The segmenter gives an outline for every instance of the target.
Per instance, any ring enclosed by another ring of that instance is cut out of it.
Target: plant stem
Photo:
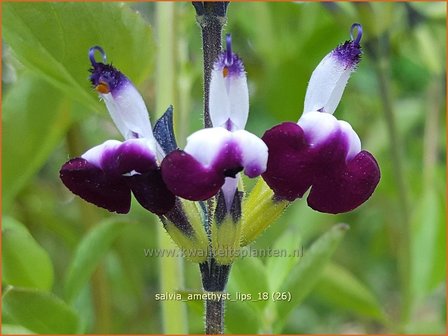
[[[204,65],[204,127],[212,127],[209,109],[209,86],[213,65],[221,49],[221,39],[222,29],[226,21],[226,14],[228,2],[192,2],[196,10],[196,18],[202,32],[203,55]]]
[[[377,61],[376,71],[379,88],[387,125],[387,129],[391,145],[391,152],[392,168],[395,182],[397,186],[399,206],[401,214],[401,218],[398,222],[400,232],[399,236],[400,238],[398,252],[401,289],[401,322],[404,327],[409,320],[412,307],[412,297],[410,280],[411,272],[411,256],[410,243],[411,239],[410,224],[410,215],[407,188],[404,177],[401,143],[396,125],[395,114],[393,110],[392,99],[390,94],[391,90],[389,86],[389,76],[388,78],[389,68],[387,49],[388,37],[379,39],[376,48],[378,58]]]
[[[205,332],[207,334],[224,334],[224,300],[220,299],[216,301],[212,300],[206,300],[205,305],[205,317],[207,322]]]
[[[226,21],[226,15],[228,2],[192,2],[196,12],[196,19],[201,29],[203,49],[203,59],[204,75],[203,79],[204,101],[204,128],[213,127],[210,116],[209,103],[209,90],[211,75],[214,63],[218,56],[221,50],[221,43],[222,29]],[[204,290],[208,292],[223,292],[227,283],[230,267],[217,264],[212,256],[208,261],[200,265],[202,279]],[[224,334],[224,303],[223,299],[213,300],[206,299],[205,302],[205,330],[206,334]],[[211,225],[213,202],[209,200],[205,203],[204,226],[209,238],[210,246],[211,242],[210,230]]]
[[[210,260],[199,265],[201,273],[204,291],[220,294],[224,293],[228,278],[231,266],[229,265],[221,265],[217,264],[213,257]],[[221,297],[215,300],[212,298],[205,299],[205,334],[224,334],[224,302]]]
[[[159,117],[166,109],[172,103],[176,109],[174,102],[176,98],[176,82],[175,71],[176,67],[175,34],[176,25],[175,14],[175,4],[171,2],[156,3],[157,28],[159,45],[157,55],[157,75],[156,110]],[[165,301],[161,303],[162,309],[162,322],[164,334],[184,334],[188,333],[188,326],[187,313],[185,303],[176,301]],[[183,274],[183,261],[181,257],[161,257],[159,261],[160,287],[160,292],[173,292],[184,287],[183,284],[184,279]],[[174,249],[176,247],[165,231],[160,222],[158,228],[158,244],[160,249]]]

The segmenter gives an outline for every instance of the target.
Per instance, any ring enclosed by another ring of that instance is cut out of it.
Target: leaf
[[[444,253],[446,244],[445,239],[445,225],[444,210],[436,190],[428,187],[423,194],[415,209],[411,222],[411,258],[412,262],[411,269],[411,286],[415,299],[420,299],[424,296],[444,279],[446,266]]]
[[[61,139],[71,122],[70,111],[59,91],[44,81],[29,73],[24,73],[10,90],[3,101],[3,113],[2,117],[3,127],[3,155],[5,159],[2,164],[3,174],[3,206],[7,209],[15,196],[27,182],[45,162],[56,146],[60,145]]]
[[[334,226],[326,233],[313,243],[309,250],[305,251],[304,256],[300,263],[295,266],[287,278],[281,290],[291,294],[291,299],[289,302],[285,301],[277,301],[278,318],[276,322],[276,328],[280,328],[293,308],[299,305],[310,292],[319,279],[326,264],[344,236],[349,227],[345,224],[339,224]]]
[[[112,62],[133,81],[140,82],[147,76],[153,62],[154,44],[150,27],[139,14],[133,11],[126,5],[115,3],[78,3],[8,3],[3,5],[3,26],[4,38],[14,51],[17,57],[27,68],[31,69],[73,98],[91,107],[98,107],[98,100],[87,79],[89,66],[88,51],[92,46],[99,45],[105,50],[108,56],[108,62]]]
[[[299,261],[301,256],[300,253],[302,248],[300,244],[301,242],[300,236],[290,230],[289,230],[276,240],[274,245],[272,248],[273,251],[279,251],[279,253],[286,253],[286,255],[282,255],[281,258],[272,256],[267,259],[266,266],[266,272],[268,276],[269,287],[271,292],[278,291],[281,285],[282,284],[292,268]]]
[[[66,299],[70,304],[74,300],[80,291],[87,282],[97,266],[101,259],[106,253],[115,239],[118,237],[126,223],[115,218],[111,218],[103,221],[90,230],[79,244],[67,272],[67,277],[65,281],[64,293]]]
[[[36,333],[45,334],[75,334],[78,332],[79,320],[75,312],[59,298],[53,294],[33,289],[15,288],[9,288],[3,296],[2,302],[3,310],[20,325]]]
[[[260,324],[258,315],[249,306],[252,302],[230,301],[226,302],[225,321],[225,325],[227,332],[237,334],[256,334],[258,330]]]
[[[2,326],[1,333],[2,335],[15,334],[13,335],[21,334],[19,335],[29,334],[33,334],[31,331],[27,329],[20,326],[8,324],[3,324],[2,322]]]
[[[246,256],[235,261],[232,267],[230,275],[229,285],[231,297],[235,300],[237,293],[248,295],[251,295],[250,306],[260,310],[265,306],[268,301],[266,300],[259,300],[259,293],[268,292],[269,288],[265,267],[260,259],[252,256]],[[242,249],[242,255],[244,255],[245,251],[251,251],[248,249]]]
[[[315,290],[316,294],[333,306],[338,306],[343,309],[347,309],[358,315],[371,317],[383,322],[385,321],[385,316],[378,301],[368,288],[362,283],[352,274],[347,270],[340,266],[333,263],[328,263],[324,269]]]
[[[6,217],[3,222],[2,235],[2,271],[3,277],[2,282],[8,285],[46,290],[51,289],[54,277],[53,266],[50,258],[46,251],[41,247],[27,231],[27,230],[11,218]]]

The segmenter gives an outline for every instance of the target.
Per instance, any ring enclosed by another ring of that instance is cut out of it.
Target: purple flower
[[[106,62],[105,52],[97,46],[90,49],[89,56],[92,66],[90,79],[93,86],[105,103],[112,118],[118,129],[126,141],[109,140],[89,150],[79,157],[70,160],[63,165],[60,171],[60,177],[62,181],[69,190],[89,202],[113,212],[126,213],[130,211],[131,191],[142,206],[148,210],[159,215],[165,214],[174,207],[175,197],[166,187],[162,179],[158,163],[164,157],[165,153],[154,137],[145,104],[141,96],[128,78],[110,64],[96,62],[94,55],[95,51],[99,51],[103,57],[103,61]]]
[[[369,152],[362,150],[359,137],[347,122],[338,120],[332,115],[339,103],[348,80],[360,61],[362,28],[360,24],[353,24],[351,31],[357,28],[358,32],[356,39],[348,41],[336,48],[323,59],[312,74],[305,97],[304,111],[298,123],[286,122],[276,126],[266,132],[262,138],[269,148],[269,157],[266,171],[262,176],[278,198],[292,201],[303,196],[306,191],[311,188],[307,201],[310,207],[318,211],[329,213],[341,213],[355,209],[369,198],[375,189],[380,179],[380,169],[375,159]]]
[[[242,61],[231,51],[231,37],[227,34],[227,49],[218,56],[211,74],[209,106],[211,120],[214,127],[200,130],[189,136],[184,150],[176,150],[167,155],[161,165],[163,178],[169,189],[175,194],[186,199],[196,201],[205,200],[215,195],[222,187],[228,210],[230,208],[237,186],[238,173],[242,171],[249,177],[257,177],[265,171],[267,159],[267,148],[263,141],[256,136],[244,130],[247,121],[249,109],[249,99],[246,75]]]

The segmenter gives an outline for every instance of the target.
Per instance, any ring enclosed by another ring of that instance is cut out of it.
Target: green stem
[[[171,103],[174,105],[174,111],[176,114],[176,79],[175,75],[176,63],[176,53],[175,32],[176,28],[175,11],[175,4],[171,2],[156,3],[157,30],[159,43],[157,54],[157,77],[156,110],[159,117]],[[161,319],[162,317],[163,332],[167,334],[183,334],[188,333],[188,326],[187,313],[185,303],[176,301],[165,301],[161,303],[162,307]],[[160,267],[159,271],[160,277],[160,292],[173,292],[184,287],[183,266],[183,261],[181,257],[160,257]],[[160,249],[174,249],[176,247],[161,224],[158,227],[158,244]]]
[[[103,265],[99,264],[92,276],[91,282],[92,288],[92,298],[95,314],[95,320],[94,333],[106,333],[110,332],[111,320],[111,310],[110,293],[106,273]],[[83,153],[87,147],[82,141],[83,137],[82,131],[78,124],[74,124],[69,130],[66,137],[68,152],[70,157],[76,157]],[[79,199],[77,201],[80,211],[81,222],[84,224],[86,232],[90,229],[100,220],[96,209],[86,202]]]
[[[434,184],[435,171],[437,159],[439,130],[439,118],[441,98],[441,88],[443,85],[439,76],[434,76],[433,80],[430,84],[428,89],[427,96],[428,101],[427,106],[428,106],[425,123],[424,141],[423,160],[423,185],[429,186]]]
[[[409,320],[412,308],[412,296],[410,283],[411,269],[411,256],[410,243],[411,239],[410,226],[410,214],[407,187],[405,183],[405,174],[403,168],[403,162],[401,148],[402,148],[396,124],[395,114],[393,108],[390,85],[388,56],[386,52],[387,46],[382,45],[387,41],[382,39],[377,44],[378,57],[376,71],[379,88],[387,125],[387,129],[390,142],[392,168],[395,182],[397,186],[398,198],[401,218],[398,222],[400,234],[398,235],[400,238],[398,251],[400,279],[401,285],[401,318],[402,326],[405,326]]]

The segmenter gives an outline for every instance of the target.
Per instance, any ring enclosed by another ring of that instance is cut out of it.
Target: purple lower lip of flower
[[[72,192],[87,201],[112,212],[122,213],[120,214],[128,213],[130,209],[131,195],[130,189],[127,185],[124,179],[114,179],[108,178],[104,172],[99,168],[82,158],[75,158],[64,164],[60,171],[60,177],[65,186]]]
[[[89,202],[113,212],[126,213],[130,211],[131,190],[140,204],[148,210],[159,215],[166,214],[174,205],[175,197],[166,187],[162,179],[160,170],[155,161],[155,156],[146,144],[145,139],[132,139],[122,143],[115,141],[108,141],[86,152],[82,157],[73,159],[64,164],[60,171],[60,177],[66,187],[75,194]]]
[[[303,196],[306,191],[311,187],[311,191],[308,197],[308,204],[317,211],[336,214],[349,211],[354,209],[366,201],[372,194],[380,179],[380,172],[377,162],[371,154],[365,151],[360,152],[347,161],[346,156],[348,149],[347,139],[340,132],[329,136],[328,140],[316,146],[310,146],[307,142],[303,129],[298,124],[287,122],[276,126],[266,132],[263,138],[269,149],[269,157],[266,171],[262,176],[266,182],[274,192],[277,198],[292,201]]]
[[[161,164],[161,168],[163,179],[167,186],[174,194],[186,199],[196,201],[201,201],[209,199],[217,193],[225,182],[225,175],[221,172],[213,168],[206,168],[191,155],[181,150],[175,150],[165,157]]]

